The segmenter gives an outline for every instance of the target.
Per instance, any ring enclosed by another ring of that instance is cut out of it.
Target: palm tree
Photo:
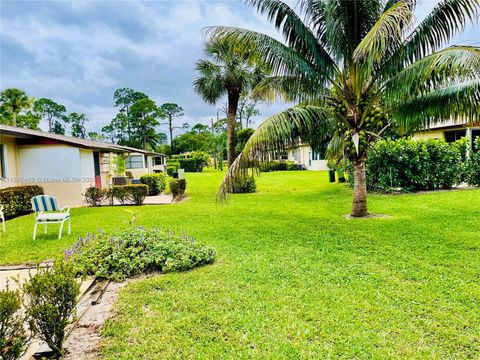
[[[0,97],[0,106],[8,113],[12,114],[12,125],[16,127],[16,121],[18,113],[22,110],[31,107],[31,101],[24,91],[16,88],[8,88],[1,92]]]
[[[211,41],[206,44],[205,53],[211,60],[203,59],[197,62],[196,69],[200,75],[194,82],[194,86],[195,92],[201,96],[206,102],[213,104],[217,103],[226,94],[228,101],[227,108],[227,137],[228,159],[230,166],[235,158],[235,125],[239,101],[242,93],[247,91],[262,78],[265,70],[261,66],[257,66],[248,52],[244,52],[241,54],[234,52],[231,45],[228,41],[219,40],[217,41]]]
[[[213,39],[225,39],[236,44],[234,49],[240,53],[255,51],[258,57],[271,66],[272,74],[256,87],[255,92],[297,102],[298,105],[269,118],[257,129],[229,170],[219,190],[221,198],[233,188],[236,178],[248,175],[249,168],[258,168],[261,162],[270,159],[277,152],[293,146],[299,141],[309,141],[314,148],[330,137],[329,153],[340,153],[354,165],[354,187],[352,216],[361,217],[368,215],[365,165],[369,144],[377,139],[388,126],[399,131],[423,127],[442,119],[477,121],[480,117],[480,48],[470,46],[453,46],[444,48],[450,39],[478,16],[480,0],[441,0],[430,14],[414,27],[415,0],[300,0],[297,12],[281,0],[248,0],[250,4],[267,17],[284,35],[285,43],[257,32],[232,27],[215,27],[207,30]]]

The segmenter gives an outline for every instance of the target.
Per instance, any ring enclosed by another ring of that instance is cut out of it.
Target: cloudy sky
[[[214,25],[232,25],[276,35],[274,28],[240,0],[180,0],[120,1],[111,0],[69,1],[48,1],[0,0],[0,88],[18,87],[35,97],[47,97],[65,105],[69,111],[85,112],[90,120],[88,130],[97,130],[110,121],[116,112],[112,98],[114,90],[121,87],[130,87],[147,94],[160,105],[165,102],[176,102],[184,108],[186,115],[184,120],[193,123],[208,123],[222,105],[211,106],[204,103],[192,90],[192,82],[195,78],[194,62],[202,56],[204,38],[200,29]],[[465,33],[455,39],[453,43],[480,44],[480,25],[470,25]],[[262,116],[256,119],[257,125],[267,116],[285,108],[284,103],[261,107]],[[420,1],[417,16],[418,21],[437,4],[438,0]]]

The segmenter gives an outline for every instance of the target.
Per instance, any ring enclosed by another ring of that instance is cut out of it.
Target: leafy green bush
[[[166,169],[167,173],[168,176],[172,176],[174,172],[178,171],[178,170],[180,167],[180,163],[175,159],[168,159],[167,161],[167,165]]]
[[[133,204],[138,206],[142,205],[145,199],[148,194],[148,186],[144,184],[136,184],[132,185],[113,186],[109,191],[109,196],[110,196],[117,200],[123,205],[129,204]]]
[[[185,172],[202,172],[205,167],[209,166],[210,162],[210,157],[207,152],[199,151],[195,151],[189,154],[179,155],[175,155],[171,158],[179,163],[179,168],[185,169]]]
[[[94,186],[87,188],[84,195],[84,199],[87,204],[94,207],[103,205],[102,204],[102,203],[106,196],[106,192],[104,189],[100,189]]]
[[[41,340],[45,341],[52,351],[56,358],[63,356],[63,343],[65,339],[65,328],[71,322],[76,309],[76,303],[79,292],[80,285],[76,280],[75,271],[73,265],[65,261],[55,261],[53,268],[39,268],[35,275],[30,275],[30,280],[22,287],[27,298],[26,311],[31,320],[31,329]]]
[[[10,218],[26,214],[32,212],[31,198],[35,196],[42,195],[45,193],[42,187],[35,185],[29,185],[27,186],[22,186],[5,188],[0,190],[0,202],[4,207],[4,211],[5,217]]]
[[[242,177],[237,180],[233,188],[232,194],[233,193],[238,193],[236,194],[245,193],[255,193],[256,191],[256,184],[255,180],[253,176],[250,176],[246,177]]]
[[[161,173],[155,173],[157,174],[152,174],[144,175],[140,177],[140,182],[148,186],[148,195],[150,196],[154,196],[159,194],[163,191],[165,190],[166,184],[165,175]]]
[[[465,180],[469,185],[480,186],[480,137],[475,138],[476,146],[477,151],[470,151],[470,155],[465,164]]]
[[[5,360],[11,360],[18,359],[25,351],[29,340],[24,327],[25,318],[20,315],[21,299],[19,291],[11,291],[8,289],[0,291],[0,359]]]
[[[370,148],[366,164],[367,184],[368,189],[384,191],[399,188],[405,191],[411,191],[430,190],[442,188],[449,188],[461,182],[462,164],[462,155],[458,144],[449,144],[442,140],[435,139],[423,140],[401,139],[397,140],[386,140],[378,141]],[[353,168],[351,164],[346,167],[349,174],[349,182],[353,187]]]
[[[213,248],[196,242],[194,238],[184,235],[175,235],[172,231],[156,229],[140,229],[119,231],[111,234],[100,233],[79,239],[73,247],[65,252],[66,258],[72,261],[78,274],[87,275],[94,275],[100,278],[113,279],[117,280],[143,273],[158,271],[163,273],[188,270],[198,266],[213,263],[216,254]]]
[[[282,171],[294,171],[299,170],[298,166],[295,162],[291,161],[270,161],[272,162],[267,162],[262,164],[260,168],[261,172]]]
[[[186,180],[184,179],[171,179],[169,183],[169,187],[170,191],[174,198],[176,198],[180,196],[183,196],[186,190]]]

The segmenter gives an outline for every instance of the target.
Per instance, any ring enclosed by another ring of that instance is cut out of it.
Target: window
[[[449,143],[455,142],[456,141],[466,136],[466,130],[464,129],[461,130],[445,131],[444,135],[445,137],[445,141]]]
[[[127,158],[125,162],[126,169],[139,169],[144,167],[143,156],[141,155],[132,155]]]
[[[157,157],[154,157],[154,165],[163,165],[163,157],[159,156],[155,156]]]
[[[475,140],[478,137],[480,137],[480,129],[472,129],[472,147],[473,151],[479,151],[480,149],[476,147]]]
[[[4,145],[2,144],[0,144],[0,178],[2,178],[6,176],[4,157]]]

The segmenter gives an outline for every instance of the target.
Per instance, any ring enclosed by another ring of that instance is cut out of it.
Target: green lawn
[[[201,241],[216,246],[218,257],[216,264],[188,272],[156,276],[133,283],[123,291],[116,307],[118,315],[105,329],[104,356],[109,359],[198,358],[378,358],[480,358],[480,190],[475,190],[394,196],[370,195],[370,212],[392,215],[390,218],[347,220],[343,217],[351,207],[351,193],[344,185],[328,184],[326,173],[311,172],[267,173],[258,181],[259,194],[231,196],[228,206],[215,206],[214,195],[222,175],[218,173],[209,172],[202,174],[188,174],[188,191],[191,199],[178,205],[139,208],[129,207],[78,209],[72,211],[72,236],[58,241],[53,235],[32,240],[33,215],[8,221],[9,234],[0,239],[0,263],[16,263],[52,257],[79,235],[99,228],[110,229],[122,224],[127,227],[133,211],[137,211],[138,224],[184,230]]]

